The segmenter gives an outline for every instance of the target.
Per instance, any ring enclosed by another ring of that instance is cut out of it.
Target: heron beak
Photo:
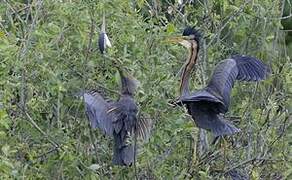
[[[172,43],[178,43],[182,45],[187,48],[190,48],[191,47],[191,43],[188,41],[190,40],[188,36],[178,36],[174,37],[171,37],[166,40],[167,42]]]
[[[184,37],[185,36],[176,36],[174,37],[170,37],[165,40],[166,42],[171,43],[179,43],[185,40]]]

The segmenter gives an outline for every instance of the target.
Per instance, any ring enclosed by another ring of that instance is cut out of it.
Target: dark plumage
[[[118,101],[115,102],[111,101],[105,101],[103,97],[97,92],[89,93],[84,93],[84,99],[86,107],[86,113],[93,129],[97,127],[100,129],[106,134],[114,138],[114,145],[113,164],[120,165],[124,165],[128,166],[132,164],[134,160],[134,156],[135,151],[133,143],[131,141],[131,137],[136,133],[146,138],[150,128],[150,123],[144,119],[137,119],[138,108],[134,100],[134,92],[137,87],[137,81],[130,76],[125,76],[123,72],[119,70],[121,77],[121,82],[122,86],[121,91],[121,95]]]
[[[105,32],[101,32],[99,35],[98,44],[99,49],[102,55],[103,54],[104,54],[106,48],[105,37]]]
[[[222,61],[216,66],[212,76],[207,86],[201,90],[188,95],[181,96],[180,101],[185,104],[188,110],[189,114],[191,114],[194,120],[198,127],[209,130],[216,136],[229,135],[241,131],[229,122],[223,119],[222,114],[227,113],[230,103],[230,97],[232,88],[236,80],[245,81],[259,81],[265,79],[267,76],[269,71],[266,65],[259,60],[253,57],[247,56],[238,55],[231,58]]]

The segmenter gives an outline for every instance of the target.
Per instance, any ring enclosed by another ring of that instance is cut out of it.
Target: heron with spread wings
[[[131,141],[132,137],[136,134],[138,137],[147,138],[150,132],[150,123],[149,119],[141,118],[137,118],[138,107],[134,99],[134,93],[137,88],[138,81],[131,76],[125,72],[119,69],[119,73],[121,78],[121,87],[120,96],[118,101],[106,100],[97,92],[89,92],[84,94],[84,98],[86,111],[86,114],[90,122],[92,128],[98,128],[102,131],[107,135],[113,137],[114,142],[113,159],[113,164],[118,165],[128,166],[133,164],[136,150],[134,145]]]
[[[188,49],[189,53],[186,61],[182,68],[180,86],[180,96],[178,102],[184,104],[198,127],[211,131],[215,137],[226,135],[230,135],[241,131],[230,122],[224,119],[222,115],[226,113],[229,108],[231,91],[236,80],[243,81],[252,81],[257,82],[265,79],[269,73],[269,68],[259,60],[251,56],[237,55],[219,62],[215,68],[207,86],[200,90],[191,93],[189,89],[189,82],[191,73],[195,67],[198,58],[200,34],[193,27],[187,27],[184,31],[182,36],[175,37],[170,39],[171,42],[179,43]]]

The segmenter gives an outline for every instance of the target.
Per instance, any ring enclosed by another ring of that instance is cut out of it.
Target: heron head
[[[174,43],[178,43],[189,49],[190,48],[191,48],[194,43],[198,46],[201,36],[198,30],[197,30],[193,27],[188,26],[188,27],[185,28],[182,35],[180,36],[172,37],[168,39],[168,41]]]

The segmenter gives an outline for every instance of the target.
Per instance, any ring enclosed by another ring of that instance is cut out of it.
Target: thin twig
[[[220,36],[221,33],[226,26],[236,17],[242,12],[243,12],[243,10],[246,5],[249,1],[250,0],[246,0],[244,4],[242,4],[238,10],[233,13],[233,15],[229,16],[229,17],[226,21],[216,33],[212,39],[211,39],[207,45],[207,49],[209,47],[218,36]]]
[[[175,147],[176,145],[177,147],[177,143],[175,143],[175,138],[171,138],[172,140],[171,139],[171,144],[169,148],[164,151],[164,153],[159,156],[154,160],[154,164],[157,164],[158,162],[162,162],[171,154]]]
[[[61,146],[55,141],[54,141],[52,137],[51,137],[42,130],[32,118],[27,112],[27,111],[20,106],[18,105],[20,104],[16,104],[23,114],[23,115],[27,117],[28,121],[34,126],[32,127],[35,127],[37,131],[39,131],[53,146],[57,148],[61,148]]]
[[[284,13],[283,12],[285,4],[285,1],[287,0],[283,0],[282,3],[280,17],[271,17],[261,16],[263,17],[259,16],[245,13],[245,15],[251,16],[254,17],[261,19],[276,20],[284,20],[288,19],[292,17],[292,13],[290,8],[290,12],[289,15],[285,16],[283,16]],[[289,3],[289,0],[288,1]]]
[[[40,159],[41,157],[41,160],[44,156],[48,156],[47,155],[52,153],[56,151],[58,151],[59,148],[57,147],[55,147],[50,150],[42,154],[35,157],[34,159]]]
[[[177,7],[170,2],[171,1],[166,0],[167,4],[172,7],[173,10],[176,11],[183,20],[183,21],[185,24],[189,24],[189,23],[186,17],[188,17],[184,15],[180,10],[176,8]],[[185,2],[180,8],[181,9],[183,9],[186,4]]]
[[[239,167],[254,161],[256,160],[256,157],[252,158],[251,158],[244,161],[234,166],[227,168],[227,170],[223,173],[225,174]]]
[[[4,1],[8,7],[12,10],[13,13],[12,14],[16,15],[17,18],[21,23],[23,26],[25,24],[21,17],[20,16],[17,10],[15,10],[13,6],[6,0],[4,0]]]

